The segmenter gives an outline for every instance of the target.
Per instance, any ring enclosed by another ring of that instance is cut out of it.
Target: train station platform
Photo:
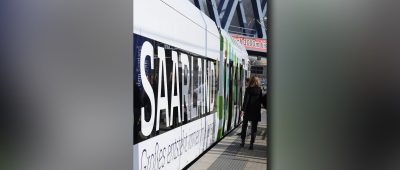
[[[191,170],[220,169],[242,170],[246,169],[257,170],[265,170],[267,167],[267,143],[266,139],[267,129],[267,119],[266,110],[263,108],[262,113],[261,122],[259,122],[256,139],[254,145],[254,149],[249,151],[250,135],[250,128],[252,127],[248,127],[246,140],[244,148],[240,147],[241,137],[237,134],[241,132],[241,125],[240,125],[213,147],[187,169]],[[249,126],[252,124],[249,122]]]

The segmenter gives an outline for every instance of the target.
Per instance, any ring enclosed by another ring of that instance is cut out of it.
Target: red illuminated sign
[[[265,52],[267,51],[267,41],[266,39],[256,38],[246,37],[235,34],[229,34],[237,41],[238,41],[248,50],[254,51]]]

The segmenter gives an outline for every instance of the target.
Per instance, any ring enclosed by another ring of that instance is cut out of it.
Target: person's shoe
[[[241,147],[245,147],[244,146],[245,141],[243,139],[240,145]]]
[[[249,150],[253,150],[253,144],[250,144],[249,149]]]

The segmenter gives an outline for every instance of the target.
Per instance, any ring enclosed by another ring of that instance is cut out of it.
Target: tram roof
[[[184,50],[193,53],[210,58],[215,60],[219,60],[219,33],[215,23],[202,12],[195,7],[191,2],[178,0],[135,0],[133,3],[133,32],[141,35]]]

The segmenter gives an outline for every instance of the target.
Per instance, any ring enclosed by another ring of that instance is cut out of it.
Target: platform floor
[[[267,143],[266,139],[267,129],[267,119],[266,110],[263,109],[261,122],[259,122],[256,139],[254,145],[254,150],[250,150],[248,149],[250,141],[250,127],[248,127],[246,141],[245,146],[241,149],[240,144],[241,140],[239,135],[236,135],[241,132],[241,125],[232,131],[229,135],[224,138],[216,145],[205,154],[192,165],[187,169],[192,170],[203,170],[207,169],[211,170],[216,169],[221,170],[219,169],[242,170],[246,169],[257,170],[265,170],[267,167]]]

